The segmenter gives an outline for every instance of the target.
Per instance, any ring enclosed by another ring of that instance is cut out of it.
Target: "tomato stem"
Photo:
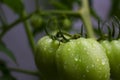
[[[95,38],[94,33],[92,26],[92,24],[90,18],[90,13],[88,4],[88,0],[82,0],[82,7],[79,11],[79,15],[80,15],[82,19],[84,24],[87,31],[87,34],[89,38]]]
[[[42,10],[38,12],[42,15],[52,15],[50,14],[55,15],[53,14],[59,15],[63,15],[61,14],[65,15],[69,15],[71,16],[78,17],[79,16],[79,12],[77,11],[65,10],[52,10],[42,11]]]
[[[0,40],[7,32],[8,31],[14,27],[18,24],[22,22],[28,20],[26,19],[32,18],[30,17],[36,13],[36,11],[32,13],[27,16],[26,16],[22,18],[17,19],[17,20],[12,23],[8,25],[7,25],[6,29],[2,31],[0,35]],[[60,10],[62,11],[55,10],[51,10],[49,11],[39,11],[40,15],[48,15],[55,14],[59,15],[63,14],[70,15],[76,17],[80,16],[79,15],[79,13],[78,12],[68,11]],[[3,27],[4,27],[4,26],[3,25]]]
[[[29,15],[23,18],[20,18],[15,21],[7,26],[2,32],[0,35],[0,38],[2,38],[7,32],[18,24],[24,21],[25,21],[31,17],[34,13],[34,12]],[[3,27],[4,27],[4,26],[3,25]]]
[[[82,27],[84,27],[82,23],[81,28],[80,34],[83,36],[84,34],[84,28]]]
[[[48,15],[52,15],[50,14],[55,15],[63,15],[61,14],[75,17],[80,17],[81,19],[81,14],[82,10],[77,11],[73,11],[67,10],[69,11],[65,10],[66,11],[62,10],[49,10],[45,11],[39,10],[39,14],[41,15],[45,15],[43,16]],[[15,27],[15,25],[19,24],[21,22],[25,21],[30,18],[32,18],[30,17],[36,13],[36,11],[32,13],[27,16],[25,16],[22,18],[17,19],[16,21],[8,25],[7,25],[6,29],[2,31],[2,33],[0,35],[0,39],[5,35],[7,31],[8,31],[14,27]],[[84,22],[86,23],[88,21],[87,18],[85,18]],[[86,19],[87,21],[85,21]],[[88,19],[89,19],[89,18],[88,17]],[[91,23],[90,22],[90,24],[91,24]],[[4,26],[3,25],[3,27],[4,27]]]
[[[35,52],[35,48],[34,39],[32,33],[30,29],[30,25],[28,21],[23,21],[23,23],[25,27],[24,26],[28,39],[29,43],[31,47],[33,54]],[[26,17],[26,12],[23,11],[22,16],[23,18]]]

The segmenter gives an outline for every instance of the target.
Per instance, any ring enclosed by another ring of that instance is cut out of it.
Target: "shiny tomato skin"
[[[103,48],[96,40],[92,39],[79,38],[79,39],[72,40],[66,43],[60,45],[56,52],[56,58],[57,68],[59,75],[61,79],[62,80],[109,80],[110,78],[110,70],[107,56],[106,55],[105,50]]]
[[[57,72],[55,60],[56,50],[57,50],[59,46],[59,42],[57,40],[53,40],[48,36],[46,36],[42,38],[38,41],[36,48],[35,59],[36,65],[38,68],[40,72],[40,76],[44,78],[43,80],[58,80]]]
[[[115,79],[116,80],[120,80],[120,41],[118,40],[114,40],[110,41],[104,40],[106,41],[102,41],[101,43],[104,48],[105,48],[107,56],[109,60],[110,66],[111,78],[113,78],[113,80]]]

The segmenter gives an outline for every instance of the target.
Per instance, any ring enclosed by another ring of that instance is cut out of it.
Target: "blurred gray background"
[[[37,69],[34,62],[34,58],[32,54],[31,50],[28,43],[27,37],[25,32],[24,27],[22,23],[21,23],[17,25],[16,26],[16,27],[12,29],[5,35],[3,39],[8,48],[12,51],[17,59],[17,61],[19,65],[20,66],[16,66],[6,55],[0,53],[0,58],[4,59],[10,67],[15,67],[30,70],[37,70]],[[110,0],[93,0],[94,2],[94,8],[98,14],[102,19],[106,19],[111,5]],[[5,13],[6,17],[7,15],[7,19],[9,23],[13,22],[14,20],[18,18],[19,17],[6,6],[4,4],[3,6]],[[17,79],[18,80],[38,80],[38,78],[34,76],[24,74],[15,72],[13,72],[13,74]],[[30,13],[33,11],[34,11],[35,7],[34,0],[23,0],[26,8],[27,12]],[[40,2],[40,6],[41,4],[42,8],[44,8],[44,4],[46,0],[41,1],[43,0],[40,1]],[[35,41],[37,41],[40,35],[35,38]]]

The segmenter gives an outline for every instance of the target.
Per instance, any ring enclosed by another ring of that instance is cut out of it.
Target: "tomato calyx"
[[[50,38],[54,40],[56,40],[63,43],[69,42],[71,40],[80,38],[82,36],[79,34],[74,34],[72,35],[68,33],[64,32],[57,31],[59,32],[55,32],[57,33],[53,35],[49,35]]]
[[[62,32],[57,32],[56,36],[55,36],[57,40],[64,43],[69,41],[70,40],[66,38]]]
[[[57,33],[53,35],[49,35],[50,38],[54,40],[56,40],[63,43],[69,42],[70,38],[71,37],[67,36],[61,32],[57,32]],[[65,36],[66,36],[66,37],[65,38]]]

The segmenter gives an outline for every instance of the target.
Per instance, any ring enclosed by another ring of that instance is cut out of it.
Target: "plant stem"
[[[80,17],[79,12],[75,11],[77,12],[73,11],[61,10],[49,10],[45,11],[40,11],[40,14],[43,15],[68,15],[76,17],[79,17],[79,15]]]
[[[86,28],[88,37],[91,38],[95,38],[94,33],[92,26],[92,24],[90,18],[90,13],[88,4],[88,0],[82,0],[82,7],[79,11],[79,15],[81,15],[81,17]]]
[[[80,12],[67,11],[61,11],[55,10],[51,10],[49,11],[40,11],[40,15],[50,15],[55,14],[60,15],[64,14],[69,15],[76,17],[80,16],[79,13]],[[7,26],[5,30],[1,32],[3,33],[0,34],[0,40],[7,32],[8,31],[14,27],[21,22],[25,21],[31,17],[32,15],[36,13],[37,12],[34,12],[29,15],[22,18],[18,19],[14,22]],[[4,26],[3,25],[3,27],[4,27]]]
[[[30,18],[34,13],[31,13],[31,14],[23,18],[18,19],[14,22],[7,26],[5,30],[3,30],[3,31],[0,35],[0,40],[7,32],[8,31],[14,27],[15,27],[15,25],[19,24],[21,22],[26,20]],[[3,27],[4,27],[4,26],[3,25]]]
[[[11,71],[19,72],[32,75],[37,76],[39,76],[39,72],[37,71],[31,71],[22,69],[14,68],[7,68]]]
[[[31,31],[30,28],[29,22],[26,20],[27,21],[23,21],[24,26],[28,39],[30,45],[33,53],[34,55],[35,49],[35,45],[33,36]],[[25,18],[26,16],[26,12],[23,11],[22,16],[22,18]]]

